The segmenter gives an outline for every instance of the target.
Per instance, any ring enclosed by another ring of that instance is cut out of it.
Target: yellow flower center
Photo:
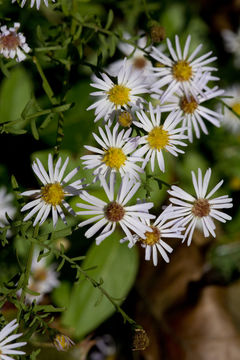
[[[130,93],[131,89],[128,88],[123,85],[115,85],[107,92],[109,101],[115,104],[116,107],[120,105],[121,106],[126,105],[130,100]]]
[[[151,232],[145,232],[145,234],[146,238],[144,239],[141,238],[140,241],[145,244],[148,245],[152,246],[157,243],[160,239],[161,234],[158,228],[154,226],[150,226],[153,231]]]
[[[230,188],[234,190],[240,190],[240,177],[235,176],[231,179],[230,184]]]
[[[124,127],[130,127],[132,123],[132,118],[133,120],[131,113],[127,111],[124,111],[123,113],[122,111],[118,118],[118,122]]]
[[[106,204],[105,211],[105,216],[109,221],[114,222],[118,222],[124,217],[125,211],[122,205],[118,204],[116,201],[112,201],[114,202],[110,202],[107,206]]]
[[[198,217],[202,217],[207,216],[210,212],[210,205],[207,199],[197,199],[193,204],[193,206],[191,210],[194,215],[194,216]]]
[[[59,184],[61,183],[55,183],[53,184],[48,184],[41,188],[41,196],[44,201],[48,204],[50,204],[53,206],[59,205],[62,201],[65,195],[65,194],[61,185]]]
[[[159,150],[164,148],[169,142],[169,135],[168,131],[164,130],[161,125],[160,127],[156,127],[151,130],[148,135],[147,140],[151,148]]]
[[[192,114],[197,109],[198,105],[198,104],[195,99],[191,96],[189,101],[186,97],[184,97],[182,98],[180,104],[181,109],[185,112],[183,113]]]
[[[235,103],[232,107],[233,111],[235,111],[239,116],[240,114],[240,103]]]
[[[119,170],[120,167],[124,164],[126,160],[126,156],[122,150],[121,148],[111,147],[105,152],[105,154],[102,160],[108,166],[115,169]]]
[[[20,44],[18,36],[14,33],[10,33],[9,35],[4,35],[1,37],[0,38],[0,48],[7,48],[9,50],[13,50],[17,48]]]
[[[181,60],[174,64],[172,71],[174,78],[178,81],[186,81],[190,79],[192,75],[192,68],[187,61],[183,60]]]

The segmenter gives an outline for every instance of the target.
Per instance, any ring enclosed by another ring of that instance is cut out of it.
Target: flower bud
[[[149,345],[149,339],[147,334],[145,330],[141,328],[135,328],[133,338],[132,346],[132,350],[135,351],[145,350]]]

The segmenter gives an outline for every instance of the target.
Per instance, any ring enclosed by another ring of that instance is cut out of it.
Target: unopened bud
[[[149,345],[149,339],[147,334],[145,330],[141,328],[136,328],[134,331],[134,333],[132,345],[132,350],[135,351],[145,350]]]
[[[127,111],[124,111],[123,113],[122,111],[118,117],[118,122],[124,127],[130,127],[132,123],[133,118],[132,117],[131,113]]]
[[[166,36],[166,32],[164,27],[159,25],[159,23],[158,22],[154,20],[150,20],[147,25],[149,30],[150,30],[150,35],[152,42],[158,43],[163,41],[164,40]]]
[[[165,28],[159,25],[155,25],[151,27],[150,31],[150,35],[153,42],[157,43],[161,42],[165,39],[166,35],[166,33]]]
[[[75,344],[68,336],[61,334],[57,334],[54,340],[54,344],[58,351],[66,351],[72,346]]]

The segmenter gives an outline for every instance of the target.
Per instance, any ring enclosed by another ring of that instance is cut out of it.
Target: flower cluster
[[[190,245],[195,227],[199,223],[205,236],[216,236],[213,218],[222,222],[232,218],[218,209],[232,207],[232,199],[226,195],[210,199],[217,189],[221,186],[223,181],[219,183],[206,195],[211,173],[210,168],[203,177],[201,169],[198,169],[198,178],[192,173],[196,198],[175,185],[169,191],[171,204],[156,217],[148,211],[154,207],[154,202],[133,200],[141,184],[141,177],[148,162],[153,173],[157,163],[160,171],[165,172],[164,152],[176,156],[185,152],[181,148],[187,146],[186,140],[193,141],[192,127],[200,137],[200,127],[206,135],[207,131],[204,119],[219,127],[221,114],[213,111],[201,104],[223,93],[217,86],[209,89],[208,82],[219,79],[211,75],[216,68],[208,65],[216,59],[210,52],[197,58],[201,44],[189,55],[190,39],[189,35],[182,51],[179,40],[176,35],[176,52],[168,38],[167,44],[170,55],[164,54],[161,49],[148,47],[149,56],[158,62],[151,68],[151,84],[146,78],[146,69],[135,68],[133,60],[125,58],[118,66],[118,75],[114,77],[110,73],[114,66],[109,68],[109,74],[103,72],[100,77],[94,76],[92,86],[99,90],[91,94],[98,99],[88,109],[95,109],[95,121],[103,119],[104,127],[98,126],[98,134],[92,133],[97,146],[85,145],[86,153],[81,158],[84,168],[92,170],[93,182],[98,182],[105,193],[106,200],[90,194],[87,183],[84,187],[81,179],[68,183],[79,172],[77,167],[64,176],[69,158],[61,165],[60,157],[54,166],[52,156],[48,155],[48,172],[39,159],[35,160],[32,167],[43,186],[38,190],[25,191],[21,195],[33,197],[31,201],[22,207],[22,211],[31,210],[24,218],[24,222],[36,215],[33,225],[43,224],[51,211],[55,227],[59,216],[66,223],[66,213],[89,217],[78,223],[79,227],[91,225],[84,235],[88,238],[96,235],[96,243],[99,244],[120,226],[124,234],[121,242],[129,241],[129,248],[139,242],[145,248],[145,260],[153,259],[153,264],[158,265],[158,251],[165,261],[169,261],[168,254],[173,250],[166,242],[166,238],[178,238]],[[65,198],[69,196],[79,196],[83,202],[76,202],[79,211],[74,211]],[[149,102],[146,94],[155,100]],[[117,178],[121,179],[120,185]]]
[[[220,95],[223,94],[223,90],[218,89],[218,86],[209,89],[208,82],[218,80],[218,78],[212,75],[212,72],[218,70],[214,67],[208,65],[216,59],[216,57],[211,57],[211,51],[197,58],[196,57],[202,47],[201,43],[190,55],[189,51],[191,38],[189,34],[184,47],[182,51],[178,37],[176,34],[175,41],[175,51],[171,42],[168,38],[167,43],[169,54],[168,56],[158,49],[153,48],[151,55],[156,62],[154,69],[157,79],[153,84],[151,90],[153,97],[159,99],[162,106],[162,111],[171,111],[176,108],[181,115],[183,122],[183,127],[187,126],[189,140],[193,142],[193,137],[192,133],[194,128],[197,137],[200,138],[200,129],[207,135],[207,129],[204,121],[208,121],[219,128],[221,115],[203,106],[202,103]]]

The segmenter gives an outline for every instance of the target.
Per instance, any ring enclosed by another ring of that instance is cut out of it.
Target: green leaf
[[[19,67],[11,71],[9,78],[5,78],[2,83],[0,90],[0,123],[4,123],[8,122],[13,121],[21,117],[21,114],[25,106],[31,98],[32,86],[31,82],[27,74],[23,68]],[[17,133],[18,125],[14,124],[16,129],[15,133]]]
[[[112,24],[114,18],[114,14],[112,10],[113,9],[110,9],[108,15],[107,21],[106,24],[105,29],[109,29]]]
[[[89,275],[99,282],[102,278],[104,282],[102,286],[108,293],[111,297],[119,299],[117,303],[121,303],[127,295],[134,282],[138,267],[138,258],[136,248],[129,249],[126,243],[121,244],[117,239],[120,235],[116,233],[104,240],[102,244],[98,246],[94,243],[89,250],[82,265],[84,269],[98,265],[96,269],[89,271]],[[95,304],[99,302],[100,290],[96,288],[88,281],[82,278],[82,281],[74,286],[70,299],[69,307],[63,315],[63,324],[75,329],[75,335],[80,338],[84,336],[94,329],[116,311],[114,307],[104,295],[99,304]]]
[[[69,16],[72,10],[73,5],[73,1],[71,0],[62,0],[62,8],[64,15]]]
[[[52,297],[54,303],[59,307],[68,307],[68,306],[70,299],[70,285],[68,282],[64,281],[62,281],[60,285],[52,291],[51,295],[51,299]]]

